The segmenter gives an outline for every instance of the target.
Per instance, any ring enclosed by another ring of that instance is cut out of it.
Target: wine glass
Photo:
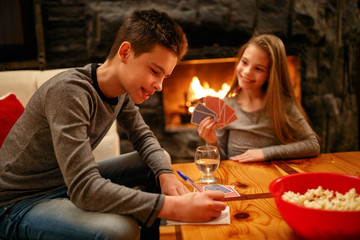
[[[197,147],[195,154],[195,163],[197,167],[202,174],[203,176],[197,180],[199,181],[197,182],[209,184],[217,182],[218,180],[217,178],[213,177],[213,174],[217,169],[220,163],[220,155],[218,150],[217,147],[211,145],[207,145],[205,146],[201,146]]]

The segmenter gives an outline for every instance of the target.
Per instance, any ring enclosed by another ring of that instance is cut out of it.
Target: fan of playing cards
[[[237,118],[235,114],[235,111],[229,106],[221,99],[217,97],[207,96],[209,97],[205,97],[204,102],[205,104],[198,102],[192,114],[191,119],[191,123],[199,125],[198,124],[205,118],[209,116],[210,117],[217,123],[216,126],[219,130],[220,129],[228,125],[232,122],[236,120]]]

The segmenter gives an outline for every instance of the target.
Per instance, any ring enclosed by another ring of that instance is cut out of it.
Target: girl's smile
[[[260,88],[267,81],[269,73],[269,58],[268,54],[264,50],[259,47],[255,45],[251,44],[245,50],[237,66],[237,75],[239,83],[240,88],[245,89],[255,89]]]

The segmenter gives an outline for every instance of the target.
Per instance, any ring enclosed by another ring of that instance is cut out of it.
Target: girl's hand
[[[216,133],[215,135],[216,122],[211,119],[210,117],[207,117],[201,121],[197,130],[200,137],[202,137],[207,143],[212,144],[216,144],[217,140]]]
[[[240,155],[235,156],[230,158],[230,160],[234,161],[243,162],[258,162],[263,161],[265,160],[264,155],[262,149],[249,149],[244,153]]]

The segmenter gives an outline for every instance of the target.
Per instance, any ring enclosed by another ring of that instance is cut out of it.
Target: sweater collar
[[[118,101],[118,97],[113,98],[109,98],[104,95],[101,91],[99,87],[97,79],[96,70],[100,65],[101,64],[96,63],[92,63],[91,66],[91,76],[93,84],[93,86],[96,90],[102,100],[112,105],[117,105]]]

